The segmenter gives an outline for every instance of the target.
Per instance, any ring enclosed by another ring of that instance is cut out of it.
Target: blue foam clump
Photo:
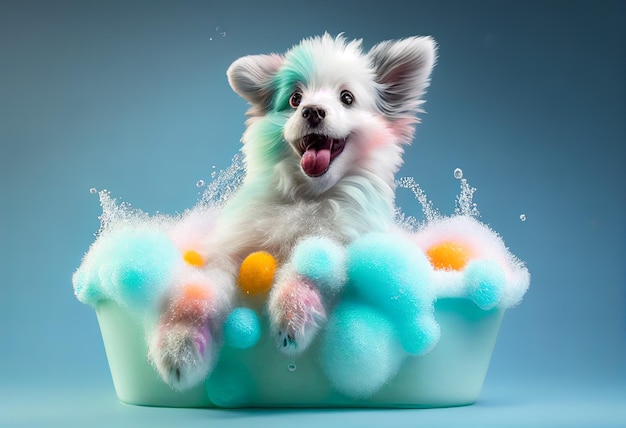
[[[407,239],[395,235],[373,233],[357,240],[348,247],[348,290],[369,305],[380,309],[393,323],[405,350],[411,354],[420,355],[429,351],[437,342],[439,338],[438,326],[434,318],[434,294],[431,288],[431,276],[432,268],[426,257],[420,249]]]
[[[322,292],[337,293],[345,283],[346,279],[346,258],[345,249],[331,239],[326,237],[309,237],[298,244],[294,249],[292,256],[292,262],[297,273],[311,279],[318,287]]]
[[[252,347],[257,344],[261,336],[261,326],[257,315],[255,311],[249,308],[244,307],[240,307],[233,310],[226,319],[223,325],[224,339],[226,344],[234,348],[241,349],[246,349]]]
[[[494,308],[500,303],[503,293],[506,281],[504,273],[502,269],[495,261],[489,260],[474,260],[466,266],[464,273],[467,294],[470,299],[475,302],[477,306],[484,310],[489,310]]]
[[[162,294],[170,284],[175,273],[175,265],[181,261],[181,254],[169,238],[161,231],[145,228],[129,228],[120,229],[100,237],[98,242],[90,251],[88,259],[74,275],[75,291],[78,297],[93,305],[99,300],[105,298],[112,299],[124,307],[132,309],[145,309],[157,303]]]
[[[97,273],[90,270],[88,266],[81,266],[75,273],[72,279],[74,286],[74,293],[78,300],[85,304],[93,306],[98,302],[106,298],[101,289]]]
[[[369,306],[354,302],[344,301],[336,309],[329,319],[325,332],[321,340],[321,365],[330,382],[339,392],[352,397],[368,397],[377,391],[397,373],[406,355],[396,336],[393,323],[382,313]]]
[[[435,319],[433,313],[427,312],[414,318],[407,319],[403,325],[397,327],[399,338],[406,352],[410,354],[420,356],[429,353],[436,345],[439,341],[441,335],[439,323]]]
[[[130,230],[125,234],[121,234],[116,237],[116,244],[110,253],[106,262],[111,268],[111,275],[112,285],[122,300],[134,307],[141,307],[154,302],[155,298],[161,294],[169,284],[175,263],[180,260],[181,256],[178,250],[167,236],[158,231],[150,230]]]
[[[208,397],[213,404],[220,407],[237,407],[249,402],[249,398],[255,395],[254,386],[248,367],[235,361],[230,361],[221,359],[219,369],[213,371],[205,383],[205,389]]]

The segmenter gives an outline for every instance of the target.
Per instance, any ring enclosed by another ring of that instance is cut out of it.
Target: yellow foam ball
[[[197,251],[193,250],[188,250],[183,254],[183,258],[187,264],[198,267],[200,267],[204,266],[205,262],[204,258]]]
[[[245,258],[241,265],[238,280],[238,284],[241,290],[246,294],[251,295],[255,295],[268,292],[273,284],[274,276],[276,268],[276,262],[273,256],[266,252],[262,251],[253,253]]]
[[[467,248],[455,242],[445,242],[434,245],[427,250],[426,253],[433,267],[440,270],[461,270],[464,268],[471,257],[471,251]]]

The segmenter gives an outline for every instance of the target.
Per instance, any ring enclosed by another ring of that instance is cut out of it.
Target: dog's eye
[[[350,105],[352,104],[354,100],[354,96],[353,95],[350,91],[345,90],[341,92],[340,97],[342,103],[346,105]]]
[[[300,105],[302,98],[302,94],[301,92],[297,90],[291,96],[289,100],[289,103],[292,108],[296,108]]]

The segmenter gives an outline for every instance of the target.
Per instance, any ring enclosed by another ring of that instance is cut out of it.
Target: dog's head
[[[415,122],[435,59],[435,43],[430,37],[417,37],[379,43],[366,53],[361,50],[361,40],[347,41],[342,35],[334,39],[326,33],[324,36],[306,39],[283,55],[257,55],[240,58],[232,64],[227,73],[231,87],[251,104],[249,126],[254,127],[260,121],[265,121],[264,134],[280,134],[275,143],[278,147],[265,145],[264,149],[274,153],[273,165],[286,161],[299,166],[300,178],[319,193],[329,189],[356,166],[364,166],[377,150],[385,150],[385,146],[393,146],[390,153],[396,153],[398,159],[389,160],[392,175],[399,166],[400,151],[399,144],[411,142]],[[244,143],[254,138],[244,135]]]

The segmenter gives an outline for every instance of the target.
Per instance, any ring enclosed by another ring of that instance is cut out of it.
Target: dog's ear
[[[376,79],[380,86],[378,105],[382,112],[393,119],[406,119],[415,118],[416,113],[420,112],[420,106],[423,102],[421,98],[429,84],[430,74],[436,60],[436,45],[433,39],[429,37],[413,37],[401,40],[381,42],[373,47],[368,54],[376,75]]]
[[[249,114],[253,116],[266,113],[270,107],[273,90],[271,83],[273,78],[283,64],[283,57],[276,54],[269,55],[253,55],[240,58],[233,63],[227,71],[227,75],[229,83],[233,90],[249,102],[252,106]]]

